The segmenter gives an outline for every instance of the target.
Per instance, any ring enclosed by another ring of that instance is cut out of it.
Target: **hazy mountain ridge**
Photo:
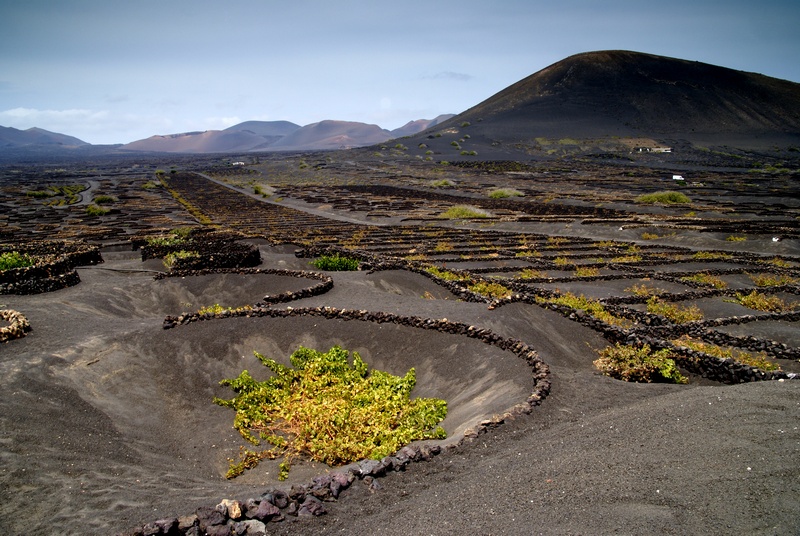
[[[0,148],[5,147],[13,148],[37,145],[50,145],[66,147],[77,147],[89,144],[77,138],[63,134],[52,132],[39,128],[35,127],[25,130],[21,130],[11,127],[6,127],[0,126]]]

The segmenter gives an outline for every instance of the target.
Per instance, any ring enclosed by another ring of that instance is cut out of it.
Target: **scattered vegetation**
[[[98,205],[109,204],[115,203],[119,200],[113,196],[105,195],[99,195],[94,197],[93,202]]]
[[[799,303],[794,303],[788,304],[777,296],[764,294],[754,290],[748,294],[737,293],[734,302],[746,307],[755,310],[765,312],[780,312],[791,311],[797,309]]]
[[[53,206],[59,206],[72,205],[80,201],[79,193],[87,189],[87,186],[83,184],[71,184],[73,185],[53,186],[49,186],[42,190],[27,191],[25,195],[35,198],[54,198],[45,204]]]
[[[793,285],[798,283],[798,279],[787,275],[776,275],[765,273],[759,274],[747,274],[757,287],[766,287],[788,285]]]
[[[182,260],[191,259],[195,259],[199,258],[199,254],[194,251],[180,250],[178,251],[169,253],[164,257],[163,262],[164,266],[168,269],[170,269],[175,266],[178,261]]]
[[[684,334],[681,338],[670,341],[677,346],[687,348],[723,359],[732,359],[740,363],[767,371],[780,370],[780,366],[768,359],[766,352],[752,353],[737,349],[728,347],[724,347],[694,339]]]
[[[595,267],[581,266],[576,268],[573,275],[576,277],[594,277],[600,275],[600,270]]]
[[[579,297],[572,293],[568,292],[559,295],[546,298],[540,297],[536,298],[537,303],[542,304],[550,303],[569,307],[573,309],[583,311],[595,318],[611,325],[615,325],[621,327],[628,327],[632,324],[629,320],[618,317],[608,312],[600,302],[596,300],[587,298],[582,294]]]
[[[499,188],[491,191],[488,196],[493,199],[498,199],[514,197],[522,197],[525,195],[518,190],[510,188]]]
[[[18,251],[9,251],[7,252],[0,253],[0,271],[3,271],[18,268],[33,266],[35,263],[35,259],[27,254],[21,253]]]
[[[680,192],[672,191],[663,191],[650,194],[644,194],[636,197],[634,201],[641,204],[681,204],[690,203],[691,201],[686,195]]]
[[[451,180],[445,179],[442,179],[431,182],[431,187],[436,188],[451,188],[455,186],[455,182],[454,184]]]
[[[726,241],[733,242],[742,242],[747,240],[746,236],[741,236],[731,235],[726,238]]]
[[[727,288],[728,284],[719,277],[706,273],[698,273],[690,276],[686,276],[679,278],[682,281],[692,282],[712,287],[716,289],[722,289]]]
[[[87,205],[85,210],[87,215],[93,217],[105,215],[111,212],[111,209],[105,208],[94,204]]]
[[[533,279],[546,278],[547,276],[546,272],[534,269],[526,268],[519,272],[518,277],[524,279]]]
[[[696,305],[691,305],[682,307],[678,305],[664,301],[653,295],[647,302],[647,312],[653,314],[666,318],[672,322],[679,324],[694,321],[698,321],[703,319],[703,315],[700,309]]]
[[[234,478],[263,459],[283,457],[278,478],[285,479],[294,459],[306,455],[313,460],[336,466],[367,458],[379,459],[392,454],[411,441],[422,439],[443,439],[447,434],[439,425],[446,415],[447,407],[445,400],[430,398],[409,398],[416,383],[415,369],[411,368],[402,378],[376,369],[369,372],[367,365],[355,351],[350,365],[348,351],[334,345],[327,353],[301,347],[290,356],[293,369],[255,352],[259,361],[273,372],[273,377],[261,382],[255,381],[245,369],[237,378],[221,380],[220,384],[229,387],[237,394],[231,401],[215,397],[214,403],[235,410],[234,427],[247,441],[258,447],[263,440],[273,446],[261,453],[243,449],[239,461],[231,460],[227,478]]]
[[[444,212],[440,214],[440,218],[447,219],[463,219],[486,218],[490,217],[490,213],[482,209],[466,205],[454,205]]]
[[[604,374],[614,378],[626,381],[651,383],[660,382],[684,384],[689,380],[681,374],[668,349],[652,351],[650,346],[646,344],[640,347],[628,346],[617,343],[613,346],[609,346],[598,352],[600,357],[592,363]]]
[[[424,270],[438,278],[449,281],[462,281],[468,279],[468,277],[447,270],[441,269],[435,266],[428,266],[424,268]]]
[[[699,251],[694,253],[692,257],[697,260],[725,260],[732,259],[734,255],[726,253],[707,251]]]
[[[646,284],[637,285],[635,284],[623,290],[630,292],[636,296],[646,297],[647,296],[653,296],[666,292],[662,289],[647,286]]]
[[[512,291],[506,287],[498,283],[482,281],[478,281],[467,286],[470,291],[491,299],[502,299],[511,296]]]
[[[334,255],[324,255],[311,262],[312,265],[321,270],[328,271],[354,271],[358,270],[360,262],[356,259],[336,254]]]

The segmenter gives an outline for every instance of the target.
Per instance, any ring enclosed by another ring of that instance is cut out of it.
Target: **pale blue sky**
[[[125,143],[157,134],[224,128],[245,120],[287,120],[302,125],[326,119],[361,121],[394,129],[413,119],[431,118],[442,113],[459,113],[521,79],[572,54],[594,50],[623,49],[704,62],[800,82],[800,1],[694,1],[568,0],[421,1],[307,0],[138,0],[121,3],[107,0],[10,0],[0,4],[0,125],[23,129],[34,126],[79,137],[89,143]]]

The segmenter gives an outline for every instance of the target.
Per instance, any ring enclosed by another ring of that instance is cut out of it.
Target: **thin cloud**
[[[0,124],[6,124],[17,127],[28,128],[34,126],[41,126],[47,124],[72,124],[77,121],[93,122],[102,121],[108,117],[108,112],[103,110],[99,111],[85,109],[43,110],[19,107],[16,108],[0,111]]]
[[[452,80],[456,81],[465,82],[473,79],[475,77],[469,74],[449,71],[443,71],[429,76],[423,77],[429,79],[437,79]]]

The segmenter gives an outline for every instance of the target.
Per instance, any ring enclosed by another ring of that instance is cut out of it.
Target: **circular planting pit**
[[[288,356],[300,346],[326,351],[335,345],[358,352],[370,368],[401,376],[414,366],[418,383],[411,396],[443,398],[448,404],[448,416],[442,423],[449,437],[437,443],[441,448],[478,435],[479,431],[526,412],[544,396],[549,386],[546,368],[526,345],[462,324],[363,312],[360,320],[343,320],[349,313],[325,308],[313,310],[281,310],[270,313],[287,316],[243,316],[191,322],[169,330],[142,329],[114,339],[112,345],[98,339],[82,345],[68,370],[70,399],[79,396],[86,401],[75,407],[75,413],[88,412],[86,419],[102,421],[109,434],[95,437],[102,444],[88,460],[84,453],[87,431],[73,425],[70,417],[52,422],[51,432],[64,449],[57,459],[43,460],[37,478],[47,478],[48,495],[61,501],[59,508],[74,508],[73,499],[64,500],[66,489],[75,481],[61,472],[66,459],[75,474],[94,473],[84,489],[93,498],[79,501],[85,515],[118,528],[120,520],[144,520],[172,512],[193,512],[198,506],[218,503],[219,496],[257,497],[267,489],[305,483],[331,470],[323,464],[296,461],[285,484],[278,483],[277,462],[265,462],[234,480],[225,480],[229,459],[238,457],[240,446],[249,446],[233,428],[234,411],[213,404],[213,397],[232,398],[234,392],[218,383],[247,369],[257,380],[265,379],[270,373],[253,355],[254,350],[289,366]],[[462,334],[443,333],[440,329],[466,332]],[[115,511],[108,511],[109,504],[117,504]],[[170,489],[168,504],[163,490]]]

